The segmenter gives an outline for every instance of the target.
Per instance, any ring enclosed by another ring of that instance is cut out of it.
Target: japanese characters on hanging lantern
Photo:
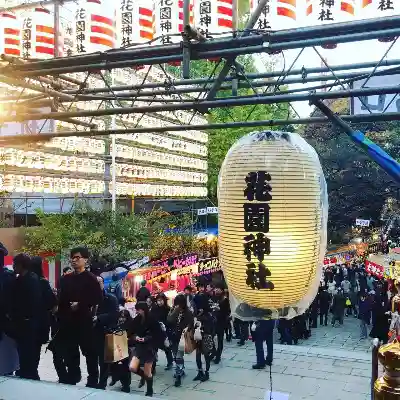
[[[154,31],[155,37],[159,38],[159,44],[168,44],[181,42],[182,38],[180,34],[184,30],[183,21],[183,0],[155,0],[154,5]],[[193,7],[193,1],[191,0],[190,5],[190,23],[192,26],[194,22]]]
[[[400,5],[398,0],[358,0],[360,5],[360,13],[363,18],[375,18],[383,16],[388,16],[398,14],[400,10]]]
[[[340,0],[306,0],[306,16],[308,21],[308,25],[320,24],[331,23],[337,22],[339,11],[340,13]]]
[[[20,37],[21,33],[21,28],[20,21],[14,13],[10,12],[3,12],[0,16],[0,54],[4,54],[6,55],[20,57],[21,53],[21,41]]]
[[[197,0],[195,3],[195,26],[206,36],[214,34],[218,34],[219,38],[223,34],[229,34],[233,29],[233,15],[234,7],[237,7],[236,0]]]
[[[299,0],[268,0],[255,26],[255,29],[263,30],[267,30],[271,29],[275,30],[286,29],[296,27],[297,23],[296,22],[298,18],[299,9]],[[250,0],[250,8],[251,12],[255,11],[259,3],[259,0]]]
[[[263,9],[259,18],[255,26],[255,29],[264,30],[271,29],[271,23],[272,13],[271,0],[268,0],[267,3]],[[254,13],[259,3],[259,0],[250,0],[250,13]]]
[[[76,47],[76,54],[84,53],[101,52],[109,50],[115,47],[115,32],[114,13],[110,13],[102,4],[101,0],[87,0],[86,3],[79,3],[78,7],[75,14],[75,33],[74,35]]]
[[[243,230],[250,233],[243,237],[244,254],[247,260],[246,267],[246,285],[254,290],[260,290],[265,289],[274,290],[274,283],[268,279],[271,277],[271,272],[268,266],[268,262],[264,262],[265,257],[271,254],[271,241],[266,235],[269,231],[270,209],[268,202],[272,200],[271,192],[272,188],[270,184],[272,177],[267,171],[257,171],[248,173],[244,180],[245,182],[244,197],[248,200],[243,205],[244,213],[243,226]]]
[[[367,18],[371,18],[386,17],[395,15],[400,13],[400,2],[397,0],[358,0],[360,5],[360,18],[366,19]],[[388,37],[379,39],[377,39],[381,42],[389,42],[394,40],[394,37]]]
[[[22,57],[26,59],[28,58],[39,59],[46,59],[54,57],[55,52],[54,39],[54,19],[49,10],[42,8],[36,8],[27,15],[23,22],[22,33]]]
[[[117,12],[117,30],[119,41],[119,47],[125,47],[134,44],[142,44],[152,40],[154,36],[153,17],[153,11],[154,13],[152,2],[147,0],[120,0],[120,6]]]
[[[68,57],[72,56],[74,53],[75,48],[74,47],[74,43],[73,28],[72,24],[69,23],[64,25],[62,22],[61,28],[62,26],[63,36],[63,43],[62,41],[63,49],[63,56]]]

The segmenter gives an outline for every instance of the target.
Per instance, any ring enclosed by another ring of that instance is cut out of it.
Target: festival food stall
[[[123,281],[123,288],[125,299],[134,300],[142,282],[146,280],[146,287],[152,292],[156,292],[161,291],[165,293],[168,299],[172,301],[174,297],[188,285],[194,285],[199,276],[210,275],[221,272],[221,267],[217,257],[203,259],[199,259],[197,254],[187,254],[179,256],[173,257],[167,259],[154,261],[139,268],[129,272]]]

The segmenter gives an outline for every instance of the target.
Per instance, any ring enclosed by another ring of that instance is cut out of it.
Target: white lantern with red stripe
[[[154,0],[154,31],[155,37],[159,37],[158,44],[165,44],[178,43],[182,41],[181,33],[184,31],[183,21],[183,0]],[[190,0],[190,24],[194,25],[194,11],[193,0]]]
[[[21,53],[21,22],[14,13],[10,12],[2,12],[0,20],[0,54],[4,54],[9,56],[13,56],[20,57]]]
[[[277,30],[293,28],[299,25],[297,21],[299,14],[300,0],[268,0],[266,5],[262,11],[260,16],[254,27],[255,29],[264,30],[271,30],[269,29]],[[250,0],[250,11],[254,12],[259,4],[259,0]]]
[[[115,14],[113,9],[112,13],[101,0],[86,0],[86,3],[79,4],[75,14],[74,36],[77,54],[84,53],[101,52],[109,50],[115,47]]]
[[[214,34],[228,33],[233,30],[233,7],[236,7],[236,0],[196,0],[195,5],[195,26],[202,31],[205,35],[216,33]]]
[[[54,18],[49,10],[41,7],[37,7],[24,18],[22,29],[22,56],[25,58],[42,59],[46,59],[54,57],[55,50],[54,47]]]
[[[358,0],[359,4],[359,14],[360,18],[364,19],[382,17],[386,17],[395,15],[400,14],[400,4],[399,0]],[[392,37],[377,39],[381,42],[387,42],[392,41],[396,38]]]
[[[143,44],[154,39],[153,15],[154,11],[152,2],[147,0],[120,0],[120,5],[117,11],[117,27],[118,47],[125,47],[134,44]]]

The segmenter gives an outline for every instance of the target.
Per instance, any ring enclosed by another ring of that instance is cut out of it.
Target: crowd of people
[[[153,377],[156,367],[158,349],[165,352],[167,361],[166,370],[171,370],[175,361],[174,386],[180,386],[185,375],[184,358],[185,350],[182,339],[186,332],[193,332],[192,340],[198,371],[195,380],[203,382],[209,380],[210,362],[220,363],[225,334],[231,340],[229,299],[223,285],[213,286],[198,282],[196,294],[190,286],[175,297],[171,308],[164,293],[150,293],[144,282],[137,294],[134,316],[124,306],[124,300],[104,288],[103,278],[88,271],[89,251],[83,246],[70,251],[71,270],[65,269],[57,290],[51,288],[42,271],[41,258],[20,254],[14,257],[13,271],[2,267],[0,271],[0,375],[16,375],[22,378],[40,380],[38,368],[43,346],[47,344],[47,348],[52,351],[54,365],[60,383],[74,385],[81,381],[80,352],[85,356],[88,376],[87,387],[105,389],[111,376],[110,386],[121,381],[122,392],[130,392],[131,372],[140,375],[140,387],[147,385],[146,396],[153,396]],[[105,335],[126,332],[130,356],[115,363],[105,363]]]
[[[88,249],[84,247],[71,249],[70,256],[71,268],[66,268],[57,289],[53,289],[43,275],[41,258],[20,254],[14,257],[13,271],[6,269],[2,263],[0,270],[0,375],[16,375],[22,378],[40,380],[38,369],[40,358],[45,344],[52,353],[54,366],[60,383],[74,385],[81,381],[80,353],[86,358],[87,387],[103,389],[120,381],[122,391],[130,392],[132,372],[140,377],[139,387],[146,386],[146,396],[153,396],[153,377],[156,371],[158,350],[164,352],[167,360],[165,370],[174,370],[171,378],[177,387],[181,386],[185,373],[184,353],[195,351],[198,372],[194,380],[204,382],[209,379],[211,362],[220,363],[225,339],[229,342],[235,336],[238,340],[238,346],[243,346],[250,336],[255,343],[256,361],[252,369],[261,369],[273,363],[273,332],[277,324],[281,343],[291,345],[309,337],[318,324],[326,326],[331,323],[333,327],[342,325],[345,315],[360,319],[360,339],[366,339],[371,325],[370,336],[386,342],[389,330],[390,292],[387,281],[369,276],[361,264],[343,265],[326,268],[316,297],[306,313],[291,320],[245,322],[237,319],[232,320],[228,292],[222,283],[214,285],[198,280],[196,291],[189,286],[175,297],[171,306],[163,292],[150,293],[144,281],[137,294],[134,314],[127,310],[119,283],[112,284],[105,291],[103,278],[90,272],[88,268],[90,257]],[[128,352],[126,357],[115,362],[105,362],[106,335],[117,335],[123,332],[126,336]],[[6,249],[0,245],[0,255],[6,255]],[[263,355],[265,341],[267,346],[267,356]],[[192,351],[187,351],[188,341],[192,346]]]

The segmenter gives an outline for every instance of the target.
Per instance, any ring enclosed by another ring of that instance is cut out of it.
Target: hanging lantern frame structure
[[[12,135],[0,138],[0,145],[7,145],[48,140],[55,137],[82,136],[105,136],[111,133],[176,132],[190,128],[191,131],[220,128],[220,124],[199,124],[193,123],[165,124],[159,126],[130,128],[121,130],[98,129],[93,123],[88,126],[87,119],[110,115],[122,116],[135,114],[191,112],[195,115],[205,113],[214,108],[265,104],[290,103],[307,100],[315,105],[337,98],[349,98],[385,94],[397,95],[400,89],[397,85],[381,87],[353,89],[351,83],[364,78],[369,79],[375,76],[395,74],[400,71],[400,60],[384,57],[376,62],[347,64],[297,70],[292,67],[281,72],[246,74],[236,59],[239,55],[262,53],[270,54],[283,53],[287,50],[309,48],[376,39],[397,38],[400,34],[400,16],[284,30],[275,32],[253,29],[267,1],[261,0],[243,30],[234,32],[234,37],[217,38],[209,40],[201,36],[188,23],[190,1],[184,1],[184,36],[178,44],[131,47],[90,54],[44,60],[22,62],[13,57],[3,57],[4,62],[0,68],[0,81],[22,88],[29,87],[30,93],[14,97],[20,100],[11,106],[18,116],[4,115],[0,118],[0,123],[41,119],[62,120],[68,119],[83,127],[78,131],[61,131],[29,136]],[[242,126],[281,126],[332,122],[342,127],[341,122],[366,122],[400,120],[400,111],[381,114],[341,116],[335,118],[324,108],[318,107],[324,116],[264,121],[238,121],[222,125],[227,128],[236,128]],[[100,88],[87,85],[88,79],[95,71],[105,72],[123,68],[133,68],[145,66],[143,83],[139,85],[104,85]],[[224,65],[221,71],[207,78],[197,79],[187,79],[191,61],[220,58]],[[59,105],[88,100],[102,102],[115,100],[116,107],[90,110],[77,110],[61,111]],[[373,152],[367,151],[369,156],[396,179],[400,183],[399,165],[395,162],[385,163]],[[184,75],[183,79],[172,78],[163,68],[163,64],[182,62]],[[164,81],[155,82],[147,79],[149,67],[158,65],[165,74]],[[302,81],[304,87],[277,91],[268,88]],[[236,81],[239,88],[248,87],[254,90],[254,95],[239,96],[233,85]],[[32,3],[14,7],[2,8],[0,12],[34,8],[40,3]],[[220,90],[232,90],[232,96],[225,98],[217,97]],[[37,108],[47,104],[51,106],[52,112],[36,112]],[[40,2],[41,6],[60,5],[58,0]],[[342,90],[315,92],[320,89],[341,88]],[[57,42],[59,27],[55,26],[55,42]],[[132,106],[128,107],[120,102],[130,101]],[[201,97],[193,98],[193,93],[197,93]],[[261,95],[257,88],[264,88]],[[12,96],[3,99],[12,101]],[[344,131],[349,134],[349,125]],[[364,141],[363,148],[369,144]],[[78,73],[83,78],[77,79]],[[312,85],[313,81],[321,84]]]

